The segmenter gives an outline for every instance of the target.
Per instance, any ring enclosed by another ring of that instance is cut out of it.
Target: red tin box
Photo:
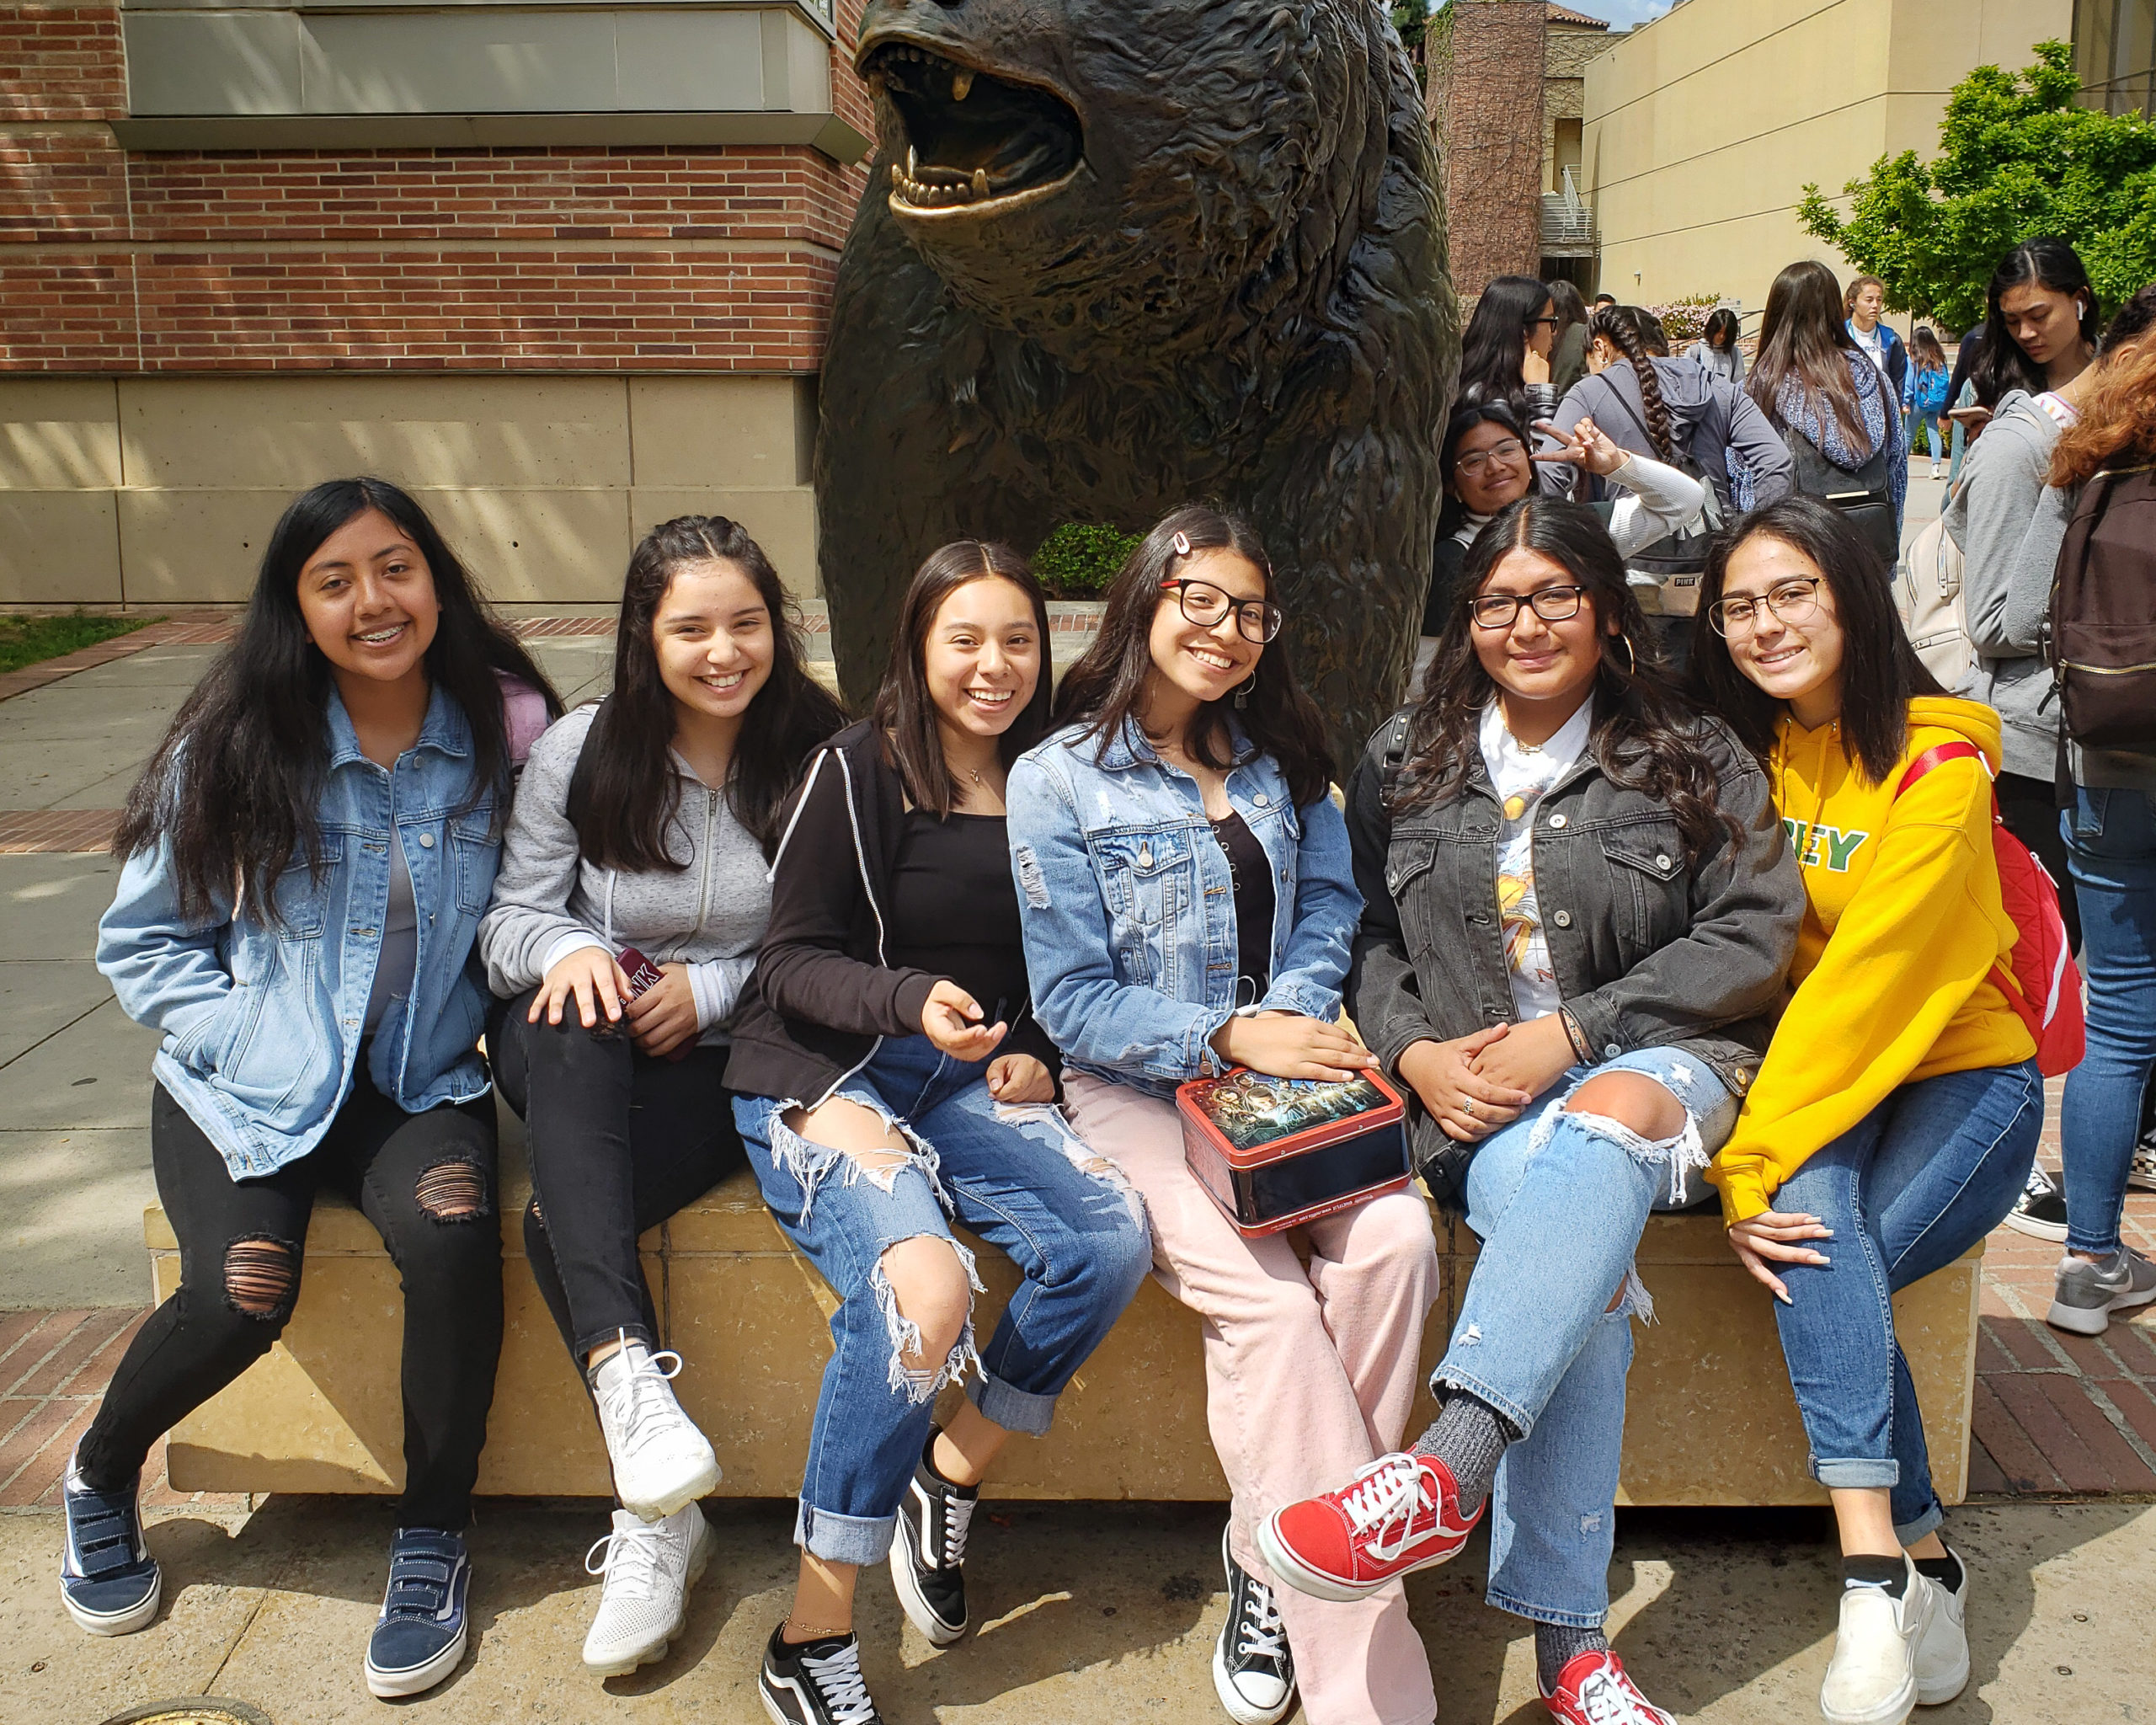
[[[1406,1185],[1412,1176],[1402,1097],[1375,1072],[1347,1081],[1326,1081],[1274,1078],[1240,1068],[1221,1077],[1182,1083],[1177,1092],[1188,1167],[1229,1220],[1246,1236],[1262,1236],[1293,1227]]]

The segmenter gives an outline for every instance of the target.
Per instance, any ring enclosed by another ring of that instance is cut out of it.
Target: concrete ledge
[[[387,1493],[401,1485],[400,1300],[395,1272],[372,1229],[356,1210],[325,1197],[315,1208],[297,1311],[273,1354],[172,1431],[168,1475],[179,1491]],[[1805,1470],[1806,1450],[1767,1298],[1728,1253],[1714,1215],[1652,1218],[1637,1261],[1657,1302],[1657,1322],[1636,1328],[1620,1503],[1753,1505],[1824,1503]],[[683,1404],[712,1436],[726,1473],[719,1495],[787,1498],[797,1491],[835,1299],[771,1218],[745,1170],[643,1239],[643,1262],[668,1337],[687,1362],[677,1387]],[[997,1496],[1032,1498],[1219,1500],[1227,1494],[1207,1433],[1198,1321],[1150,1281],[1064,1397],[1055,1429],[1042,1441],[1013,1445],[993,1487]],[[604,1453],[581,1388],[524,1263],[520,1218],[527,1182],[504,1167],[507,1333],[479,1491],[497,1495],[606,1495],[611,1489]],[[1897,1299],[1897,1322],[1925,1411],[1938,1489],[1950,1504],[1966,1494],[1981,1247]],[[1439,1218],[1444,1286],[1424,1341],[1425,1370],[1441,1356],[1475,1254],[1472,1234]],[[157,1298],[177,1285],[178,1247],[160,1209],[144,1215]],[[1017,1283],[1009,1262],[984,1249],[979,1327],[985,1334]],[[1432,1413],[1425,1392],[1409,1429]]]

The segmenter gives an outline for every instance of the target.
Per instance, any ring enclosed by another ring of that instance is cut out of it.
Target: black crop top
[[[889,959],[894,967],[917,969],[950,978],[973,996],[986,1014],[984,1023],[1013,1023],[1025,1008],[1029,995],[1017,904],[1004,816],[956,813],[943,820],[917,808],[906,813],[889,890]]]
[[[1231,812],[1228,817],[1210,822],[1215,837],[1227,859],[1232,884],[1236,925],[1238,978],[1236,1005],[1251,1005],[1262,999],[1268,989],[1272,939],[1277,904],[1269,862],[1259,842],[1240,814]],[[1251,991],[1246,996],[1246,978]]]

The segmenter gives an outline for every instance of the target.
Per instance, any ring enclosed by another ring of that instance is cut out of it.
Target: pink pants
[[[1231,1490],[1230,1544],[1238,1563],[1269,1582],[1253,1537],[1256,1523],[1280,1506],[1342,1486],[1356,1470],[1399,1445],[1415,1391],[1424,1322],[1439,1287],[1435,1244],[1425,1203],[1416,1191],[1386,1195],[1300,1229],[1311,1253],[1305,1269],[1288,1233],[1246,1240],[1229,1223],[1186,1167],[1179,1119],[1172,1103],[1075,1071],[1065,1076],[1066,1114],[1087,1144],[1117,1164],[1144,1197],[1152,1229],[1155,1277],[1174,1297],[1203,1317],[1209,1433]],[[1357,1604],[1326,1603],[1274,1583],[1310,1725],[1433,1725],[1436,1705],[1427,1656],[1398,1583]]]

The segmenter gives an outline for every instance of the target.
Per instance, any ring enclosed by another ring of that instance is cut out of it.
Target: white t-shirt
[[[1883,323],[1876,323],[1869,333],[1859,328],[1851,318],[1848,324],[1849,334],[1870,359],[1885,382],[1891,387],[1892,382],[1886,356]]]
[[[1588,744],[1592,725],[1592,696],[1544,745],[1534,748],[1518,743],[1505,724],[1500,702],[1492,699],[1481,713],[1479,740],[1486,771],[1502,805],[1497,868],[1498,902],[1511,988],[1522,1023],[1556,1012],[1562,1003],[1544,932],[1534,881],[1532,836],[1540,799],[1575,763]]]

